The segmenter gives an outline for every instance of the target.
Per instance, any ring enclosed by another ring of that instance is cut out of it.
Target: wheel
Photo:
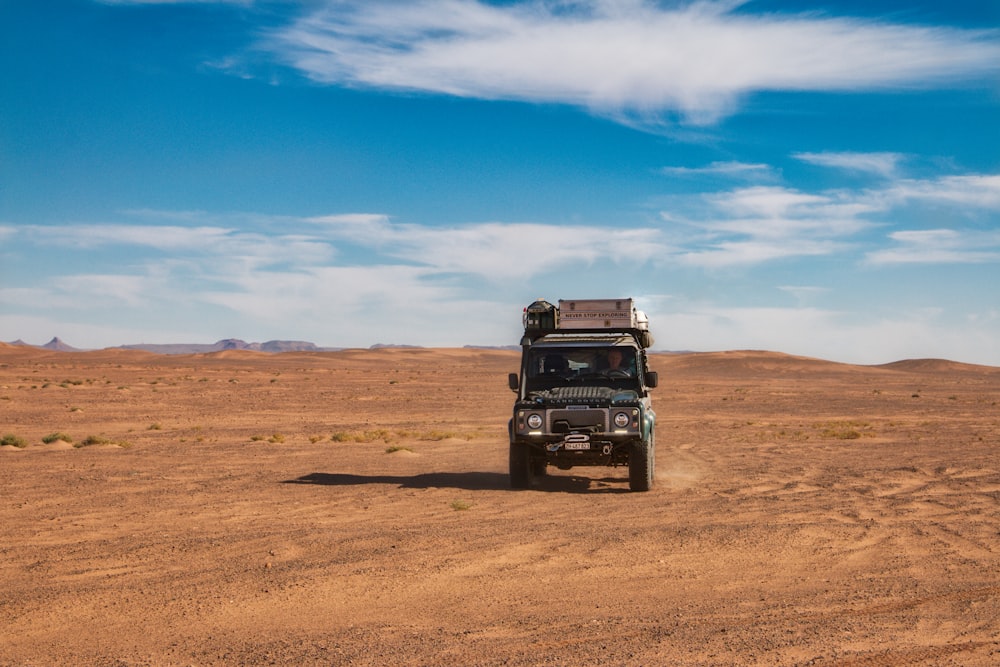
[[[545,459],[541,458],[534,458],[531,462],[531,472],[534,477],[543,477],[547,475],[547,463]]]
[[[521,443],[511,442],[509,454],[509,472],[511,488],[516,489],[523,489],[530,488],[533,475],[532,464],[529,447]]]
[[[631,491],[648,491],[652,488],[655,469],[655,443],[652,430],[648,439],[635,441],[630,445],[629,456],[629,485]]]

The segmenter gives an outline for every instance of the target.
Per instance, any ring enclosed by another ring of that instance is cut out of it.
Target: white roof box
[[[559,300],[558,328],[571,330],[576,329],[641,329],[648,330],[648,319],[644,313],[635,309],[632,297],[620,299],[597,299]]]

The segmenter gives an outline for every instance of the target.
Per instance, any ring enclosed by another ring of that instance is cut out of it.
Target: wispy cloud
[[[945,176],[934,179],[903,179],[885,189],[884,196],[897,201],[911,201],[946,204],[960,208],[993,211],[1000,211],[1000,174],[970,174]]]
[[[218,227],[188,227],[177,225],[82,224],[81,224],[52,226],[26,226],[20,229],[20,233],[42,245],[55,245],[86,249],[112,245],[139,246],[167,251],[205,249],[215,247],[235,235],[237,230]]]
[[[894,176],[897,172],[897,166],[904,158],[903,154],[882,152],[874,153],[844,152],[825,152],[821,153],[798,153],[792,156],[802,161],[812,164],[849,171],[872,174],[888,178]]]
[[[895,243],[894,247],[874,251],[867,254],[866,261],[873,265],[912,264],[940,264],[1000,262],[1000,232],[996,231],[985,233],[974,231],[950,229],[896,231],[888,235]]]
[[[691,265],[714,269],[732,266],[745,266],[794,257],[830,255],[844,250],[852,236],[870,227],[872,223],[862,217],[871,207],[841,192],[825,193],[807,193],[787,188],[759,186],[703,195],[687,212],[684,222],[689,228],[702,230],[702,234],[688,240],[679,256],[679,260]],[[678,218],[671,216],[668,220],[676,223]]]
[[[859,91],[950,86],[991,76],[1000,68],[1000,41],[996,33],[813,14],[754,13],[740,2],[707,0],[665,5],[637,0],[523,1],[500,5],[471,0],[417,0],[413,2],[324,0],[302,17],[272,33],[263,46],[312,79],[330,84],[428,92],[465,97],[563,103],[582,107],[627,122],[656,124],[677,113],[690,123],[707,124],[736,111],[743,96],[761,91]]]
[[[123,224],[107,223],[34,226],[25,226],[18,231],[27,240],[40,246],[61,246],[84,250],[92,250],[112,246],[127,246],[151,252],[194,257],[210,257],[213,263],[223,262],[224,266],[231,269],[240,266],[266,266],[288,262],[314,263],[328,259],[332,250],[329,245],[308,235],[287,233],[282,234],[242,231],[238,229],[218,226],[199,226],[189,227],[167,224]],[[157,215],[162,218],[170,217],[168,213],[162,211]],[[177,214],[182,220],[188,216],[182,212]]]
[[[695,177],[706,176],[748,180],[752,181],[769,180],[777,177],[778,173],[776,169],[770,165],[761,163],[746,163],[735,161],[716,161],[705,166],[699,167],[667,166],[661,169],[661,173],[675,177],[684,177],[688,176]]]
[[[779,186],[755,186],[707,193],[677,200],[677,207],[661,215],[665,223],[677,229],[700,230],[701,234],[686,233],[683,241],[674,241],[682,248],[677,257],[685,263],[706,268],[753,265],[793,257],[829,255],[875,243],[881,246],[886,242],[869,233],[885,227],[889,246],[865,252],[863,261],[870,265],[929,263],[990,262],[998,260],[998,233],[982,231],[984,225],[995,226],[1000,204],[1000,175],[966,174],[927,179],[889,178],[867,187],[806,192]],[[930,206],[937,206],[953,225],[929,230],[905,230],[925,222]],[[846,165],[865,162],[844,157],[829,161]]]
[[[220,226],[132,225],[128,224],[29,226],[20,229],[16,242],[38,247],[60,246],[86,250],[95,263],[104,249],[124,250],[131,260],[115,274],[102,267],[92,272],[53,275],[29,289],[23,287],[0,290],[0,302],[27,307],[39,304],[71,308],[187,301],[225,307],[248,316],[282,318],[331,308],[350,313],[364,309],[366,303],[384,302],[390,292],[401,301],[392,303],[397,313],[430,302],[459,298],[457,287],[473,281],[494,284],[528,280],[543,273],[592,265],[637,267],[670,252],[658,228],[623,229],[615,227],[558,226],[535,223],[485,223],[440,227],[393,223],[387,215],[359,213],[295,219],[281,216],[268,232],[240,232]],[[369,255],[363,266],[353,259],[351,250],[361,248]],[[168,211],[151,216],[163,220],[171,219]],[[187,285],[200,285],[198,291],[184,291]]]

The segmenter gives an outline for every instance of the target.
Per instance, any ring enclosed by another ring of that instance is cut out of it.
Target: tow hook
[[[610,444],[605,444],[602,449],[602,451],[603,455],[608,456],[611,454],[612,450],[612,445]]]

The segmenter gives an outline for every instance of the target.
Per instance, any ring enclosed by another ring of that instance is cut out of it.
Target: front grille
[[[605,432],[609,430],[608,419],[608,411],[601,409],[566,409],[564,410],[549,410],[547,414],[548,418],[548,432],[553,433],[590,429],[599,432]]]
[[[561,403],[565,404],[582,403],[592,404],[609,403],[617,392],[609,387],[599,386],[569,386],[553,388],[544,394],[547,401],[551,403]]]

